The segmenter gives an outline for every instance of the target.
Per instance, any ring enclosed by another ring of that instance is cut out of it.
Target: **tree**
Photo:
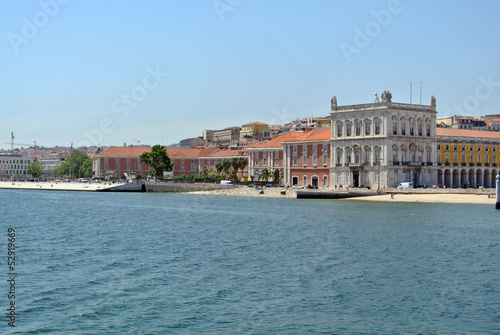
[[[87,153],[79,150],[73,150],[66,158],[64,163],[62,164],[60,173],[61,171],[64,174],[69,174],[73,177],[81,177],[85,176],[80,172],[84,171],[80,169],[84,162],[89,158]]]
[[[32,175],[35,178],[40,178],[41,174],[42,176],[44,166],[42,162],[36,162],[28,164],[27,169],[28,174]]]
[[[268,180],[273,178],[273,173],[269,170],[266,167],[265,169],[261,171],[259,175],[258,180],[263,180],[268,181]]]
[[[92,159],[88,158],[87,158],[80,167],[79,170],[79,176],[82,176],[86,178],[90,178],[92,173],[93,162]]]
[[[275,183],[279,183],[283,178],[283,171],[278,169],[274,171],[273,176],[273,182]]]
[[[168,155],[165,147],[160,145],[154,145],[150,152],[144,152],[139,158],[141,162],[153,168],[156,178],[163,178],[163,171],[172,171],[173,165]]]

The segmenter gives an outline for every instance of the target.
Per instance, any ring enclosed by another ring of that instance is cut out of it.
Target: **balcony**
[[[469,166],[472,167],[474,166],[474,163],[469,163]]]
[[[453,163],[453,166],[459,166],[459,164],[457,163]]]
[[[400,162],[398,161],[393,161],[393,165],[400,165]]]
[[[334,165],[337,167],[341,167],[342,165],[342,163],[338,162]]]
[[[346,167],[350,167],[349,166],[350,163],[344,163],[345,168]]]
[[[466,166],[466,163],[461,163],[461,166]]]
[[[427,162],[426,164],[427,166],[431,166],[434,164],[431,162]]]
[[[487,167],[489,166],[489,163],[485,163],[484,166]]]
[[[477,166],[482,166],[482,163],[477,163]]]

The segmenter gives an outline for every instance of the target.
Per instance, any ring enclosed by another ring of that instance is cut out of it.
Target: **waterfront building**
[[[126,175],[146,178],[151,168],[140,162],[139,158],[142,153],[151,151],[151,147],[112,147],[94,156],[93,159],[93,176],[99,178],[122,178]],[[182,174],[188,175],[201,173],[205,165],[215,171],[215,166],[218,162],[235,157],[247,157],[245,151],[241,150],[221,150],[217,148],[194,149],[186,148],[166,148],[169,157],[173,165],[173,170],[174,176]],[[243,175],[248,173],[247,168],[238,174]]]
[[[10,154],[0,154],[0,178],[4,178],[8,179],[15,178],[26,178],[29,176],[27,171],[28,165],[33,162],[33,158],[24,157],[20,155]]]
[[[338,106],[336,96],[331,101],[330,128],[320,128],[307,132],[291,132],[265,143],[248,148],[250,176],[256,178],[263,169],[282,169],[284,173],[284,182],[288,185],[330,187],[337,185],[356,187],[363,185],[373,188],[396,187],[403,182],[412,182],[414,186],[479,187],[494,187],[494,182],[500,160],[500,133],[495,131],[444,128],[436,126],[436,100],[432,95],[429,105],[423,105],[392,102],[392,94],[386,90],[382,95],[382,100],[374,103]]]

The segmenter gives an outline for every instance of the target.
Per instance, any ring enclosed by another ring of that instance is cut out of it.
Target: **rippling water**
[[[4,237],[0,249],[7,260],[7,227],[14,227],[17,232],[16,328],[8,327],[6,315],[0,322],[0,329],[19,334],[391,334],[491,334],[500,332],[500,212],[488,205],[413,204],[348,201],[218,197],[200,195],[61,192],[2,190],[0,196],[3,206],[1,222]],[[3,279],[0,292],[3,311],[7,306],[8,284]],[[2,279],[7,277],[6,261],[2,261]]]

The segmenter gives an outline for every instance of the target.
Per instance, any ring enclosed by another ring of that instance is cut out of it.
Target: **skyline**
[[[410,103],[410,81],[413,87],[412,103],[420,103],[420,83],[422,83],[422,104],[428,104],[431,95],[436,96],[438,116],[499,114],[500,73],[493,60],[499,53],[499,46],[494,43],[500,33],[499,24],[495,16],[500,4],[493,1],[468,2],[464,1],[358,1],[340,4],[321,1],[306,5],[296,1],[267,3],[263,1],[221,0],[198,2],[118,2],[45,0],[28,2],[5,2],[0,4],[0,34],[2,38],[1,69],[2,113],[1,142],[9,142],[12,130],[18,142],[45,146],[91,144],[109,145],[136,144],[136,139],[145,144],[174,144],[185,138],[201,136],[203,129],[218,129],[258,121],[270,124],[282,124],[297,118],[329,115],[331,97],[336,95],[339,106],[373,102],[375,92],[391,91],[394,102]]]

